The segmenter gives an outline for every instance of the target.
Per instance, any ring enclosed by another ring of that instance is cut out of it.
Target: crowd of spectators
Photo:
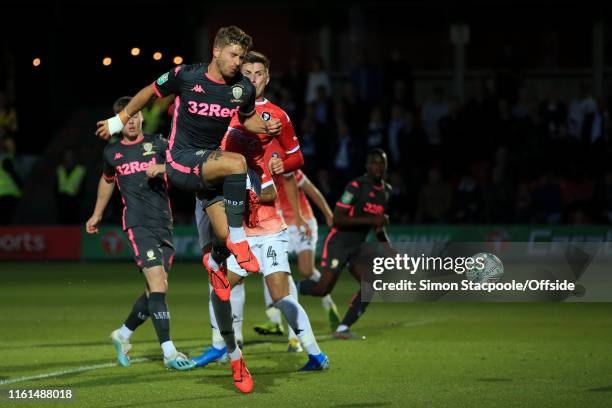
[[[519,78],[500,75],[495,78],[477,79],[471,83],[463,104],[446,88],[439,85],[432,86],[429,99],[419,102],[414,101],[412,80],[404,70],[401,55],[392,52],[382,71],[361,58],[346,78],[332,82],[320,58],[313,60],[310,72],[301,72],[297,63],[280,78],[279,85],[270,97],[286,109],[292,117],[305,157],[305,172],[322,190],[330,202],[335,202],[347,182],[364,171],[364,158],[368,149],[379,146],[387,151],[389,159],[388,181],[394,186],[390,214],[394,222],[411,223],[612,223],[612,174],[610,142],[611,125],[606,100],[594,98],[586,83],[572,96],[562,99],[554,87],[540,100]]]
[[[366,152],[371,148],[381,147],[388,153],[389,167],[387,179],[393,188],[389,213],[394,223],[612,223],[612,174],[610,140],[611,126],[606,99],[596,99],[586,84],[573,95],[561,97],[553,86],[544,98],[540,98],[517,77],[502,75],[469,81],[464,102],[454,96],[450,84],[432,86],[427,99],[416,101],[414,97],[415,84],[400,54],[394,51],[381,65],[374,65],[361,55],[347,75],[330,77],[322,58],[316,58],[309,64],[301,64],[295,59],[285,73],[275,72],[267,97],[285,109],[292,119],[305,159],[304,171],[321,190],[331,205],[335,203],[349,180],[363,173]],[[190,223],[193,217],[193,196],[174,191],[176,219],[178,223]],[[149,131],[167,132],[168,123],[163,106],[157,113],[161,120],[148,120],[157,128]],[[116,205],[110,219],[118,219],[121,205]],[[86,196],[95,197],[95,191],[85,191]],[[97,168],[90,168],[87,173],[96,174]]]

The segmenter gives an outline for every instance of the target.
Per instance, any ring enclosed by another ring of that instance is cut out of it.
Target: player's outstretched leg
[[[365,339],[365,337],[357,335],[350,330],[350,328],[366,310],[369,303],[362,300],[361,291],[358,291],[353,297],[350,302],[349,307],[342,321],[333,334],[336,339]]]
[[[231,303],[228,301],[222,301],[217,295],[215,291],[210,295],[215,317],[217,321],[220,333],[224,340],[230,360],[233,374],[234,384],[241,392],[248,393],[252,391],[253,387],[253,381],[251,375],[246,366],[240,349],[237,345],[233,328],[233,321]]]
[[[229,229],[229,235],[222,240],[235,257],[240,267],[249,272],[259,272],[259,263],[250,249],[243,226],[247,185],[247,167],[245,158],[238,153],[224,152],[216,149],[202,166],[202,178],[206,185],[216,185],[222,181],[224,207],[212,206],[206,208],[216,235],[220,240],[225,231],[219,228],[221,220],[219,213],[219,207],[224,213],[223,218],[225,218]]]
[[[288,332],[288,346],[287,351],[290,352],[300,353],[304,351],[297,335],[289,325]],[[298,293],[296,285],[292,279],[288,279],[289,283],[289,291],[291,296],[298,302]]]
[[[116,350],[118,363],[122,366],[130,366],[130,359],[128,353],[132,347],[129,341],[136,328],[146,321],[149,316],[148,302],[146,293],[143,293],[134,303],[132,310],[124,323],[120,328],[113,331],[110,336],[112,342]]]
[[[221,364],[227,363],[228,359],[227,352],[227,348],[224,340],[220,332],[213,308],[211,299],[209,302],[209,315],[212,332],[212,346],[205,348],[203,354],[191,359],[195,362],[197,367],[204,367],[213,361]],[[243,346],[242,326],[245,298],[244,284],[234,285],[231,291],[231,296],[230,300],[234,319],[233,324],[237,346],[242,350]],[[212,295],[213,289],[209,284],[209,294]]]
[[[264,283],[263,287],[264,293],[264,299],[266,307],[266,314],[269,319],[265,322],[256,325],[252,328],[259,334],[264,335],[284,335],[284,329],[282,323],[281,311],[275,307],[264,278]]]
[[[194,363],[182,353],[178,352],[170,337],[170,313],[166,304],[167,278],[167,274],[161,265],[156,267],[144,268],[143,273],[147,279],[148,286],[150,290],[147,303],[152,322],[162,349],[164,358],[164,365],[168,368],[183,371],[189,370],[195,367]]]
[[[212,298],[213,288],[209,283],[209,316],[212,333],[212,343],[211,347],[206,347],[201,355],[197,356],[192,359],[195,363],[197,367],[204,367],[210,363],[215,361],[221,364],[227,362],[227,348],[224,340],[220,333],[219,327],[215,315],[212,303]]]
[[[331,296],[331,294],[327,294],[321,298],[322,305],[327,315],[331,331],[334,332],[340,323],[340,318],[338,310],[336,305]],[[309,278],[312,281],[316,283],[320,281],[321,277],[321,274],[319,270],[313,267],[313,271]]]
[[[298,371],[312,371],[323,370],[329,368],[329,360],[325,353],[320,350],[311,327],[309,319],[305,311],[295,298],[289,294],[289,273],[277,272],[266,276],[266,281],[273,299],[277,299],[274,305],[280,310],[290,326],[299,338],[300,342],[309,355],[309,361]]]

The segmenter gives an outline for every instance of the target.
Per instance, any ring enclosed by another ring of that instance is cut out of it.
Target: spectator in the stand
[[[337,143],[334,152],[333,165],[334,185],[337,192],[347,184],[349,180],[355,176],[355,170],[354,165],[356,162],[360,162],[358,155],[357,147],[350,132],[349,128],[345,122],[340,119],[336,121],[337,133]]]
[[[386,138],[385,132],[386,128],[384,123],[382,114],[381,110],[378,106],[374,106],[370,113],[368,127],[367,126],[366,142],[367,150],[371,150],[373,148],[384,148]]]
[[[10,138],[4,133],[4,129],[0,127],[0,225],[6,225],[10,224],[16,207],[21,196],[21,192],[22,184],[15,168],[14,157],[14,144]]]
[[[420,223],[441,223],[448,222],[452,203],[452,189],[450,185],[443,180],[441,171],[434,167],[429,170],[427,182],[421,189],[419,193],[415,222]]]
[[[408,132],[410,125],[407,121],[407,116],[402,106],[398,105],[392,106],[390,119],[387,128],[387,151],[389,152],[390,160],[389,164],[391,168],[397,168],[405,157],[402,157],[403,146],[406,144],[406,139],[408,136]]]
[[[570,102],[567,121],[568,131],[569,136],[578,140],[584,140],[589,138],[590,134],[588,134],[586,129],[591,127],[589,123],[584,124],[587,119],[592,118],[597,110],[597,104],[591,93],[589,86],[584,83],[580,85],[580,94]]]
[[[558,140],[565,133],[562,128],[566,127],[567,117],[567,108],[564,103],[560,99],[555,89],[551,89],[548,93],[546,98],[542,103],[540,109],[540,114],[547,137],[548,140]]]
[[[590,144],[602,144],[608,141],[611,128],[610,116],[604,99],[598,97],[597,104],[597,108],[593,115],[592,119],[590,122],[590,129],[587,129],[588,135],[590,136],[588,140]]]
[[[10,136],[15,134],[18,130],[18,120],[17,113],[15,108],[11,106],[7,96],[4,92],[0,91],[0,126],[3,130],[3,134],[6,136]]]
[[[413,102],[411,94],[409,94],[408,88],[405,80],[396,80],[393,84],[391,91],[390,106],[399,105],[408,110],[413,108]]]
[[[296,103],[298,111],[303,111],[305,96],[307,77],[303,70],[302,71],[303,64],[300,64],[296,58],[291,58],[289,68],[283,75],[280,83],[282,87],[287,88],[292,96],[293,99]],[[282,104],[283,108],[285,108]]]
[[[160,126],[166,123],[168,108],[172,102],[172,98],[158,98],[151,105],[142,109],[143,121],[143,130],[145,133],[154,134],[160,132]]]
[[[332,90],[329,76],[325,70],[323,60],[320,56],[313,60],[311,70],[308,74],[306,93],[306,103],[310,104],[319,98],[319,87],[323,87],[325,91],[325,95],[331,95]]]
[[[453,206],[452,217],[454,222],[461,223],[474,223],[482,221],[482,211],[483,207],[482,198],[482,193],[475,180],[470,174],[466,173],[461,178],[453,194]]]
[[[378,72],[370,62],[365,52],[362,51],[357,54],[356,58],[356,62],[350,70],[350,78],[356,92],[359,101],[369,107],[375,101],[379,99],[381,86]]]
[[[319,161],[320,159],[317,153],[316,136],[316,127],[311,117],[305,117],[302,121],[300,127],[300,132],[298,133],[300,141],[300,149],[302,152],[304,159],[303,171],[308,175],[314,176],[316,170],[319,166]]]
[[[542,173],[532,192],[532,198],[533,222],[540,223],[559,223],[562,219],[562,197],[558,182],[552,172],[548,171]]]
[[[76,163],[73,150],[65,150],[61,163],[57,166],[56,173],[58,220],[60,224],[78,224],[82,222],[80,211],[80,205],[82,198],[86,170],[85,166]]]
[[[316,98],[312,101],[311,105],[313,109],[314,118],[318,126],[325,128],[331,127],[332,121],[333,105],[328,93],[327,89],[323,86],[319,86],[316,91]]]
[[[354,85],[350,83],[346,83],[343,88],[343,91],[341,101],[343,105],[344,114],[343,117],[349,127],[351,132],[356,138],[361,139],[363,132],[363,128],[367,123],[367,109],[364,108],[364,104],[359,101],[356,94]]]
[[[410,199],[405,179],[403,175],[398,171],[391,171],[389,179],[392,187],[391,196],[389,203],[387,212],[391,219],[391,223],[407,223],[411,221],[411,215],[413,215],[414,208],[410,208],[414,205],[415,200]]]
[[[298,111],[298,106],[289,88],[282,87],[280,90],[279,102],[279,106],[282,106],[285,111],[290,118],[296,123],[301,123],[301,112]]]
[[[438,146],[441,142],[439,123],[440,119],[449,114],[449,104],[446,98],[444,87],[437,85],[433,89],[433,95],[432,99],[424,103],[422,111],[422,114],[424,129],[427,135],[428,143],[433,146]]]
[[[393,95],[391,105],[398,103],[408,109],[412,109],[414,104],[413,91],[413,84],[412,69],[401,53],[397,49],[393,49],[388,55],[384,65],[383,80],[383,87],[384,95]]]

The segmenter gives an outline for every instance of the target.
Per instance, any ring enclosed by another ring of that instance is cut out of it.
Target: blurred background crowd
[[[304,171],[333,204],[348,181],[364,172],[364,156],[371,147],[382,147],[389,155],[388,181],[394,187],[389,213],[394,223],[540,223],[603,224],[612,222],[612,187],[610,101],[612,76],[604,61],[612,51],[605,7],[600,14],[576,13],[577,5],[567,1],[565,8],[553,10],[546,1],[510,11],[525,20],[521,30],[514,22],[505,38],[484,13],[469,13],[452,9],[436,20],[433,8],[390,3],[371,15],[372,4],[364,3],[349,10],[348,17],[330,16],[308,29],[306,23],[278,27],[280,33],[291,34],[293,40],[268,41],[279,33],[244,19],[226,18],[230,11],[224,10],[184,28],[195,45],[182,53],[183,63],[208,62],[210,36],[220,25],[237,24],[253,34],[256,49],[270,54],[272,61],[272,80],[266,97],[286,110],[292,120],[305,158]],[[82,224],[93,207],[104,144],[93,136],[95,121],[109,116],[113,99],[136,91],[173,66],[174,62],[141,62],[135,67],[121,66],[121,58],[110,68],[87,69],[82,63],[69,64],[70,70],[82,71],[73,79],[55,58],[56,67],[43,75],[45,60],[34,66],[31,57],[21,64],[22,55],[4,35],[2,79],[0,86],[0,178],[1,224]],[[169,129],[168,100],[159,100],[145,111],[145,132],[167,134]],[[172,190],[176,222],[189,224],[193,218],[193,196]],[[49,98],[38,107],[31,96],[51,89],[58,94],[68,90],[60,108]],[[115,200],[108,214],[108,222],[119,222],[121,203]],[[286,11],[288,21],[303,21],[318,11],[305,5],[307,15],[300,18]],[[541,19],[557,12],[559,26]],[[400,26],[403,13],[411,13],[406,27]],[[56,6],[62,14],[71,15],[65,7]],[[19,70],[36,71],[31,78]],[[481,5],[478,12],[492,7]],[[574,26],[563,25],[573,19]]]

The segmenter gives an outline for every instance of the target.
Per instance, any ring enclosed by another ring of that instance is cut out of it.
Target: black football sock
[[[243,217],[245,209],[246,189],[246,173],[241,174],[235,174],[229,175],[224,178],[223,191],[225,202],[225,210],[227,217],[229,227],[236,228],[241,228],[243,224]]]
[[[149,316],[149,311],[148,300],[145,292],[135,301],[132,310],[127,318],[124,323],[125,326],[132,331],[135,331],[140,325],[146,321]]]
[[[340,325],[345,325],[349,327],[356,322],[359,318],[365,311],[370,302],[362,302],[361,295],[361,290],[352,297],[349,307]]]
[[[233,328],[233,318],[231,304],[229,300],[224,302],[217,295],[214,291],[212,291],[210,297],[214,313],[220,333],[224,340],[227,348],[228,354],[234,352],[237,347]]]
[[[297,280],[296,285],[300,294],[303,295],[311,295],[313,294],[313,290],[317,285],[318,282],[315,282],[309,279],[304,280],[298,281]]]
[[[160,344],[170,340],[170,315],[165,300],[165,293],[155,292],[151,292],[148,301],[149,312]]]

